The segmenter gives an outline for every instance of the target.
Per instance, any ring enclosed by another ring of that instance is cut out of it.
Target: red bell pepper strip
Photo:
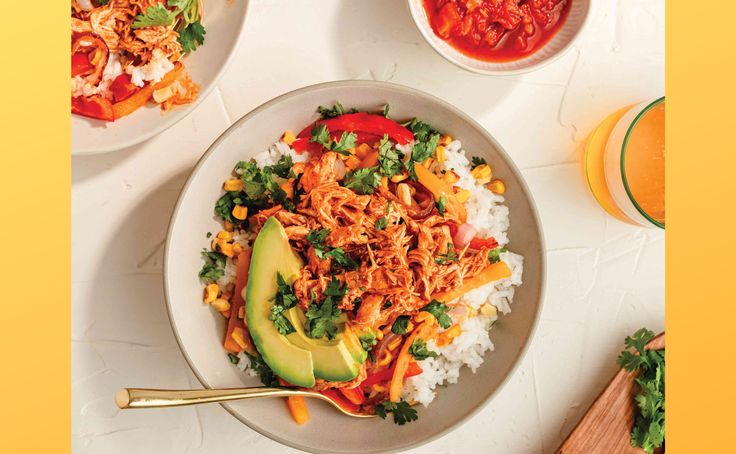
[[[390,368],[384,370],[368,376],[361,384],[361,386],[370,386],[374,384],[385,382],[391,380],[394,372],[395,365]],[[411,362],[408,367],[406,372],[404,376],[405,379],[422,373],[422,369],[417,362]]]
[[[87,54],[82,52],[77,52],[71,55],[71,75],[72,77],[91,74],[95,70],[95,66],[90,62]]]
[[[77,114],[84,116],[109,121],[114,121],[115,118],[112,103],[108,100],[98,95],[95,95],[87,98],[83,96],[71,98],[71,112]]]
[[[291,146],[296,152],[300,153],[307,152],[311,153],[314,152],[318,152],[322,150],[322,146],[320,144],[309,141],[309,138],[299,138],[294,141]]]
[[[121,74],[116,77],[110,85],[110,89],[113,95],[114,102],[119,102],[126,99],[138,91],[140,89],[132,83],[130,75],[126,74]]]
[[[359,412],[359,406],[351,402],[344,397],[341,393],[334,389],[327,389],[320,391],[323,395],[327,396],[341,407],[351,412]]]
[[[488,248],[493,249],[498,247],[498,242],[492,237],[484,238],[474,237],[469,244],[469,248],[477,250],[484,248]]]
[[[415,139],[410,130],[396,122],[380,115],[357,112],[359,113],[345,114],[334,118],[323,120],[318,120],[317,123],[326,125],[329,131],[337,131],[360,132],[380,137],[382,137],[387,134],[391,140],[399,144],[405,144]],[[302,138],[310,136],[313,125],[309,125],[301,131],[298,137]]]
[[[361,405],[365,400],[365,395],[359,386],[355,388],[349,388],[351,389],[344,388],[340,388],[339,391],[352,403],[356,405]]]

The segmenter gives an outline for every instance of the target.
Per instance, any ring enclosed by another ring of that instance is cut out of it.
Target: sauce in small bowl
[[[422,0],[425,12],[434,33],[458,51],[469,57],[480,60],[494,62],[514,61],[526,57],[543,47],[558,31],[565,22],[573,0]]]

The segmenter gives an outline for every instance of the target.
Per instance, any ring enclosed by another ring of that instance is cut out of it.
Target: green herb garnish
[[[401,315],[397,317],[392,325],[391,331],[396,334],[401,335],[405,334],[408,328],[408,324],[410,320],[410,315]]]
[[[275,374],[261,356],[255,356],[245,352],[246,356],[249,358],[250,362],[249,368],[253,370],[259,377],[264,386],[279,386],[278,380]]]
[[[426,343],[423,339],[415,339],[409,349],[409,351],[412,355],[417,361],[421,361],[426,359],[430,357],[434,358],[438,356],[436,352],[429,350]]]
[[[359,340],[362,348],[366,351],[370,351],[373,346],[377,344],[376,336],[374,332],[369,332],[359,336]]]
[[[455,251],[452,243],[448,243],[447,247],[447,251],[445,254],[441,254],[436,257],[435,260],[436,263],[442,265],[448,264],[449,262],[458,261],[459,259]]]
[[[403,163],[402,162],[404,155],[393,147],[392,143],[389,139],[387,134],[385,134],[379,143],[378,152],[379,171],[383,175],[389,178],[397,174],[401,173]]]
[[[449,328],[452,324],[452,318],[446,313],[449,311],[449,307],[444,303],[437,300],[432,300],[430,303],[420,309],[420,311],[426,311],[433,315],[438,322],[441,327],[445,329]]]
[[[343,186],[352,190],[361,195],[372,194],[376,188],[380,185],[381,177],[377,171],[377,167],[371,167],[356,170],[356,171],[347,172],[343,181]]]
[[[338,329],[336,321],[340,316],[341,312],[337,305],[347,292],[347,285],[342,283],[333,276],[324,293],[326,297],[320,304],[316,304],[316,296],[312,292],[312,300],[306,313],[307,321],[307,332],[310,337],[317,339],[327,336],[328,339],[333,339],[337,333]]]
[[[496,263],[500,261],[501,260],[500,255],[503,253],[508,251],[508,249],[504,247],[498,247],[493,249],[488,252],[488,259],[491,264]]]
[[[440,216],[444,217],[446,206],[447,200],[445,196],[441,196],[436,202],[435,204],[437,209]]]
[[[471,157],[472,169],[473,169],[481,165],[483,165],[487,164],[487,162],[484,158],[476,156]]]
[[[406,401],[395,402],[385,401],[375,406],[375,411],[377,415],[383,419],[386,419],[387,413],[392,413],[395,424],[400,425],[417,420],[418,418],[417,411],[411,407]]]

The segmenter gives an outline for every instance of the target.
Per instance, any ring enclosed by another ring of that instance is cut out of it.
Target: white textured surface
[[[535,197],[544,226],[548,250],[548,288],[543,313],[532,348],[515,375],[495,399],[472,420],[444,438],[412,451],[418,453],[453,452],[552,453],[615,371],[614,360],[623,337],[643,325],[661,331],[664,323],[664,233],[631,227],[606,216],[588,193],[579,163],[580,143],[600,119],[622,105],[660,96],[664,89],[664,0],[600,0],[595,2],[589,27],[574,49],[545,69],[523,76],[496,78],[467,73],[442,59],[420,38],[401,0],[254,0],[251,6],[244,43],[220,85],[191,115],[161,135],[137,147],[110,154],[73,158],[73,293],[72,297],[73,387],[73,452],[78,453],[160,453],[293,452],[255,433],[216,405],[164,410],[118,412],[112,398],[117,387],[198,387],[177,347],[165,313],[162,288],[162,246],[170,212],[188,172],[207,146],[233,121],[269,98],[308,84],[350,78],[388,80],[422,89],[450,101],[476,118],[501,142],[523,173]]]

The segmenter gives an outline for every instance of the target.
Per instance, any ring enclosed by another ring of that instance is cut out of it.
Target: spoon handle
[[[221,402],[253,398],[270,397],[285,397],[295,395],[305,395],[305,391],[283,388],[259,387],[251,387],[249,388],[212,389],[188,390],[172,390],[150,389],[122,388],[116,393],[115,400],[118,407],[122,409],[131,408],[145,408],[172,407],[206,403]]]

